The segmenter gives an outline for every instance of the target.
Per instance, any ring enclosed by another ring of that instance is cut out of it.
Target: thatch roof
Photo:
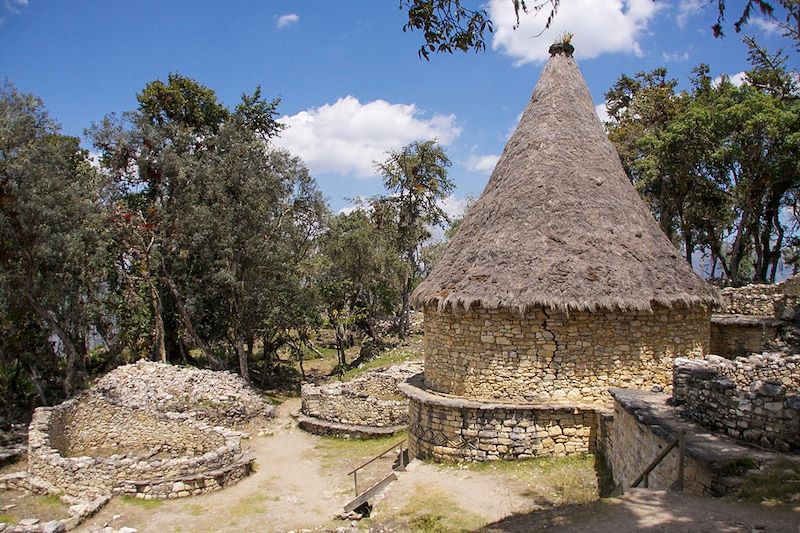
[[[568,310],[624,309],[649,310],[655,305],[717,303],[716,291],[696,275],[660,228],[624,172],[618,156],[597,117],[588,88],[570,52],[559,52],[549,59],[515,132],[510,138],[482,195],[473,204],[439,262],[411,296],[416,306],[435,304],[441,309],[449,306],[465,308],[478,304],[490,308],[504,307],[519,310],[540,306]]]

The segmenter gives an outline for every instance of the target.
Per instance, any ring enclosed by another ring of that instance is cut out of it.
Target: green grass
[[[120,499],[123,503],[140,507],[144,509],[155,509],[161,507],[165,501],[156,499],[147,500],[139,498],[129,495],[123,495]]]
[[[422,353],[421,346],[411,345],[403,345],[383,353],[374,359],[363,364],[359,367],[351,369],[345,372],[342,377],[342,381],[348,381],[368,371],[381,367],[399,364],[408,361],[422,359]]]
[[[427,533],[452,533],[473,531],[483,526],[485,522],[481,517],[466,511],[459,507],[456,502],[445,493],[439,489],[417,485],[414,494],[406,506],[402,509],[398,518],[402,519],[407,522],[409,529],[414,532]]]
[[[786,460],[782,460],[772,465],[763,472],[755,472],[748,474],[736,495],[737,499],[752,503],[785,504],[797,505],[793,499],[800,495],[800,465]]]
[[[473,471],[514,477],[527,485],[524,494],[529,497],[540,507],[550,507],[571,504],[583,504],[597,501],[599,494],[597,476],[595,469],[595,457],[587,454],[553,458],[546,457],[523,460],[504,460],[466,463],[461,466]]]
[[[266,512],[266,508],[264,504],[269,498],[263,494],[252,494],[237,501],[238,502],[229,508],[229,514],[233,517],[242,517],[257,514],[262,514]]]
[[[4,514],[0,514],[0,523],[13,524],[17,523],[18,521],[17,517],[13,515],[2,513]]]
[[[44,495],[36,497],[38,503],[42,505],[53,507],[58,506],[62,506],[67,507],[61,500],[59,496],[55,495]]]

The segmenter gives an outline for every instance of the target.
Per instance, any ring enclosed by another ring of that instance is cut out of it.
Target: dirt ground
[[[445,532],[482,530],[488,532],[567,531],[611,531],[618,533],[633,531],[788,531],[800,533],[800,513],[784,507],[773,508],[649,491],[636,491],[619,499],[597,500],[597,484],[590,458],[531,462],[521,466],[506,464],[445,466],[415,461],[375,501],[372,516],[357,525],[364,530]],[[275,420],[268,423],[265,435],[255,436],[247,443],[258,458],[256,472],[235,485],[207,495],[163,502],[116,498],[76,531],[87,533],[109,525],[118,528],[125,526],[137,528],[140,533],[331,530],[351,524],[333,519],[353,494],[352,478],[346,472],[403,437],[373,441],[351,441],[313,436],[298,429],[293,416],[299,411],[299,399],[290,399],[280,406]],[[390,469],[390,460],[376,462],[372,475],[374,480]],[[371,481],[367,471],[361,481],[363,487]],[[559,506],[577,502],[585,505]]]

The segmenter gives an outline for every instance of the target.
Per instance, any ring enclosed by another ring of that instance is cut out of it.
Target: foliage
[[[448,197],[455,186],[447,174],[451,163],[443,148],[434,140],[412,142],[398,151],[389,152],[385,161],[376,163],[376,168],[383,177],[387,194],[372,199],[373,208],[384,213],[384,220],[392,220],[391,227],[395,228],[394,235],[396,249],[404,264],[402,291],[402,307],[400,312],[399,333],[403,339],[407,331],[410,305],[409,299],[411,291],[420,274],[420,264],[419,255],[422,244],[430,238],[430,228],[448,223],[449,219],[439,203]]]
[[[666,69],[660,68],[630,77],[624,74],[606,94],[609,136],[616,146],[629,177],[648,203],[666,235],[682,248],[690,264],[696,251],[703,251],[710,256],[712,276],[720,265],[725,280],[736,285],[750,281],[766,282],[775,280],[785,246],[794,242],[787,227],[786,210],[794,204],[800,185],[800,171],[797,164],[800,147],[800,101],[794,75],[786,70],[786,58],[780,51],[771,55],[748,37],[749,57],[752,68],[747,73],[748,82],[737,88],[725,77],[718,83],[712,82],[707,65],[696,66],[690,91],[676,92],[677,80],[667,78]]]
[[[422,32],[423,43],[418,52],[419,57],[429,60],[431,53],[451,53],[455,51],[468,52],[472,50],[479,52],[486,49],[486,34],[493,32],[493,23],[486,10],[484,4],[462,0],[400,0],[400,9],[406,11],[408,19],[403,28],[404,32],[418,30]],[[747,0],[733,26],[737,34],[748,24],[756,11],[777,22],[784,36],[794,41],[796,46],[800,46],[800,4],[795,0]],[[551,27],[563,0],[537,0],[529,5],[523,0],[508,0],[514,8],[518,27],[520,15],[538,15],[541,11],[547,14],[543,31]],[[725,18],[729,11],[725,0],[711,0],[705,6],[716,4],[718,15],[717,21],[711,28],[714,37],[723,37]]]

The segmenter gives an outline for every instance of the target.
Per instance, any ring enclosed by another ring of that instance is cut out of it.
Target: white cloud
[[[747,76],[745,72],[739,72],[732,75],[726,75],[734,86],[739,87],[745,83],[747,83]],[[718,86],[722,80],[722,76],[717,76],[712,82],[713,86]]]
[[[667,62],[678,63],[686,61],[689,57],[689,52],[679,53],[672,53],[662,52],[662,59]]]
[[[496,154],[488,154],[486,155],[471,155],[465,163],[465,166],[468,170],[487,174],[492,172],[500,156]]]
[[[689,17],[699,12],[700,10],[708,5],[708,0],[681,0],[678,5],[678,13],[675,18],[677,24],[680,28],[684,28]]]
[[[489,0],[489,13],[494,23],[493,49],[499,50],[515,59],[516,66],[527,63],[545,61],[549,56],[548,49],[557,37],[567,31],[575,34],[572,40],[578,57],[590,59],[606,53],[630,53],[642,55],[638,39],[646,29],[649,22],[664,5],[661,1],[645,0],[574,0],[562,2],[550,28],[544,31],[548,7],[544,8],[538,15],[520,13],[520,26],[515,30],[516,19],[512,3],[508,0]]]
[[[452,195],[444,199],[439,201],[438,204],[448,216],[451,220],[463,216],[468,205],[468,200],[465,198],[458,198]]]
[[[768,35],[779,32],[781,29],[779,24],[777,21],[768,19],[763,17],[753,17],[749,22],[756,26],[763,32]]]
[[[276,27],[280,29],[285,27],[291,24],[298,22],[300,17],[295,13],[285,14],[277,17],[276,23]]]
[[[600,121],[604,123],[609,122],[610,118],[607,112],[606,104],[604,101],[603,103],[595,105],[595,111]]]
[[[436,138],[441,143],[447,145],[460,134],[461,128],[457,123],[455,115],[437,114],[425,119],[421,110],[415,104],[394,104],[381,100],[362,103],[354,96],[346,96],[330,104],[282,117],[280,121],[287,126],[275,143],[303,159],[313,173],[333,172],[361,177],[370,177],[376,175],[373,162],[385,159],[387,150],[395,150],[412,141]]]

